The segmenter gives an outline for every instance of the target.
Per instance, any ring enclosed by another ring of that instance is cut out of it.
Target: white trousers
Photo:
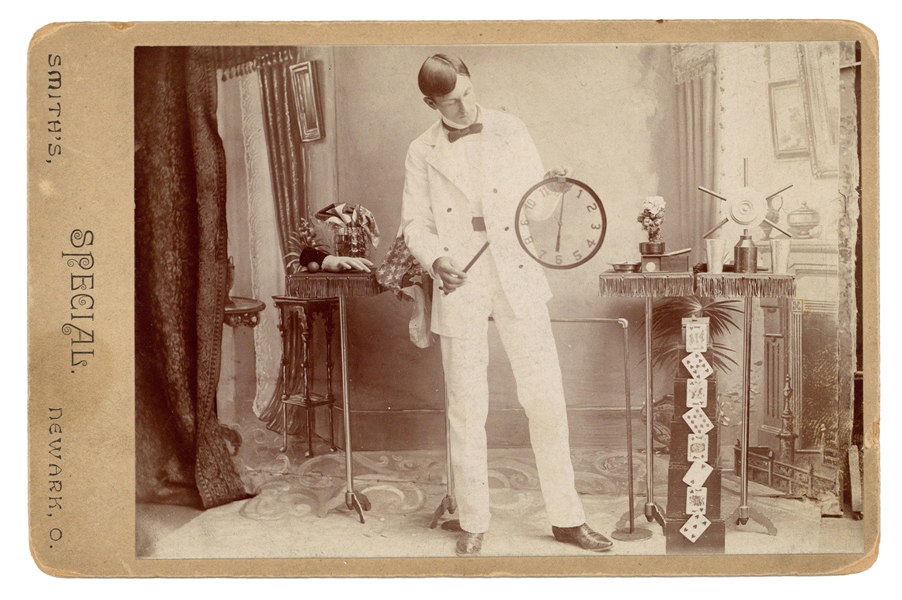
[[[487,334],[489,315],[493,317],[511,364],[516,383],[518,399],[529,420],[529,430],[544,502],[552,525],[560,527],[578,526],[586,522],[583,507],[575,489],[574,473],[570,456],[568,425],[560,366],[547,308],[543,306],[536,318],[517,319],[502,290],[491,253],[487,251],[470,272],[466,286],[480,285],[479,300],[485,311],[476,336],[469,338],[440,337],[445,378],[451,437],[450,441],[453,474],[461,527],[472,534],[488,531],[490,518],[486,426],[489,400],[487,373],[489,358]]]

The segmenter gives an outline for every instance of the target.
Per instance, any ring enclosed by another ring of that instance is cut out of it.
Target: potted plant
[[[733,359],[734,349],[717,340],[740,328],[734,317],[742,314],[739,301],[690,296],[662,298],[655,303],[652,321],[653,342],[652,353],[652,366],[675,376],[680,359],[686,354],[682,339],[682,318],[709,318],[709,345],[705,357],[714,369],[728,371],[739,364]],[[667,394],[653,402],[653,439],[670,451],[670,420],[674,412],[673,395]],[[640,415],[644,418],[647,408],[643,407]]]
[[[709,344],[706,358],[714,369],[728,370],[739,364],[733,359],[734,349],[717,340],[740,328],[734,317],[742,314],[739,301],[735,300],[686,296],[662,298],[655,303],[652,321],[653,345],[652,352],[653,366],[675,374],[679,361],[685,354],[682,339],[682,318],[709,318]]]
[[[659,255],[664,253],[665,248],[665,244],[661,237],[661,226],[663,222],[666,203],[662,196],[654,196],[652,197],[646,197],[643,204],[643,208],[637,219],[648,236],[648,242],[640,242],[640,253],[643,255]]]

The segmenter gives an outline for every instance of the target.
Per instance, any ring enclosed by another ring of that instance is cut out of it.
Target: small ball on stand
[[[315,262],[310,262],[307,266],[307,270],[311,273],[315,273],[319,271],[320,267],[319,263]]]

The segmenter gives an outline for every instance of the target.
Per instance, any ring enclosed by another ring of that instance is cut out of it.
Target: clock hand
[[[560,250],[561,231],[562,227],[562,221],[564,202],[565,192],[561,192],[561,206],[559,215],[557,236],[555,252],[559,252]]]

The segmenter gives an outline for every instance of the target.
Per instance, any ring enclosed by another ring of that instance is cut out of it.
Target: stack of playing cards
[[[693,543],[699,538],[710,525],[710,521],[705,517],[707,501],[707,489],[703,485],[714,468],[702,461],[695,461],[682,479],[688,486],[686,494],[686,514],[692,515],[680,530],[681,534]]]

